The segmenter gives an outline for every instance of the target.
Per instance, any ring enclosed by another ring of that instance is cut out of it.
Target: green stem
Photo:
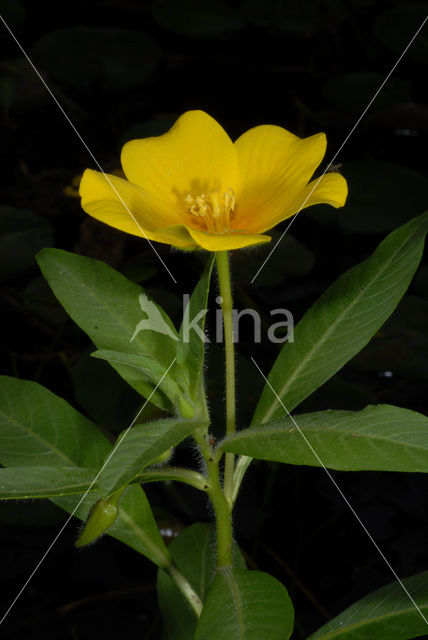
[[[134,480],[135,482],[144,483],[162,481],[176,481],[184,483],[202,491],[206,491],[209,488],[207,478],[200,473],[186,468],[166,467],[161,467],[157,469],[147,470],[139,474]]]
[[[235,409],[236,405],[235,388],[235,366],[233,332],[233,303],[231,289],[231,282],[228,251],[216,252],[216,260],[220,292],[222,300],[221,305],[223,316],[226,363],[226,436],[232,435],[235,431]],[[226,453],[224,475],[224,494],[230,506],[232,506],[234,466],[234,453]]]
[[[140,538],[145,546],[151,551],[153,561],[171,577],[177,586],[188,601],[198,617],[200,616],[202,609],[202,602],[184,575],[176,567],[168,549],[164,546],[164,550],[160,548],[154,543],[150,539],[143,530],[126,511],[121,510],[122,519],[129,525]]]
[[[220,568],[232,565],[233,555],[232,511],[230,506],[226,499],[221,486],[219,474],[219,466],[217,461],[210,457],[207,461],[207,471],[209,487],[207,491],[214,509],[216,521],[217,547],[217,566]]]
[[[227,452],[225,462],[223,488],[220,480],[219,459],[214,453],[209,443],[205,442],[201,450],[207,465],[207,492],[212,503],[216,519],[217,537],[217,564],[219,568],[231,566],[233,558],[232,501],[234,466],[234,455]],[[223,316],[226,358],[226,435],[232,435],[235,430],[235,365],[234,358],[232,300],[228,251],[216,252],[216,260]]]
[[[174,581],[177,586],[188,601],[191,606],[196,614],[197,617],[199,617],[201,613],[203,605],[199,597],[185,577],[180,572],[173,564],[172,564],[164,570],[168,573],[168,574]]]

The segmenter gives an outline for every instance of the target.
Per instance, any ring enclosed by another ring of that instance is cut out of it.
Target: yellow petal
[[[232,250],[254,245],[268,242],[271,240],[270,236],[255,234],[232,234],[217,235],[206,233],[193,228],[188,227],[187,230],[197,244],[204,249],[208,251],[217,251]]]
[[[346,201],[348,193],[348,188],[346,180],[340,173],[328,173],[309,183],[296,203],[298,206],[296,211],[317,204],[327,204],[337,208],[343,207]],[[300,205],[298,203],[300,199]]]
[[[341,175],[337,173],[327,173],[309,183],[299,194],[292,203],[289,203],[286,210],[279,213],[277,217],[268,221],[265,227],[260,228],[260,232],[264,232],[307,207],[318,204],[327,204],[337,208],[344,206],[348,193],[348,189],[346,179]]]
[[[194,197],[217,190],[222,193],[230,189],[236,190],[238,183],[238,164],[234,145],[224,129],[210,116],[202,111],[190,111],[183,114],[169,131],[162,136],[130,141],[122,149],[121,160],[124,171],[129,181],[143,187],[147,198],[165,213],[170,212],[171,216],[188,216],[188,209],[184,198],[189,194]]]
[[[321,133],[302,139],[280,127],[272,125],[262,125],[249,130],[234,143],[238,155],[241,184],[237,196],[238,204],[234,229],[242,228],[250,232],[259,232],[263,229],[271,228],[279,216],[283,219],[292,215],[287,209],[305,187],[324,156],[326,147],[326,136]]]
[[[187,248],[195,244],[178,217],[172,221],[169,217],[153,208],[155,203],[148,201],[143,190],[139,187],[125,180],[112,175],[106,175],[89,169],[84,172],[79,190],[82,200],[81,204],[84,211],[93,217],[109,225],[125,232],[152,240]],[[176,219],[178,223],[174,224]]]

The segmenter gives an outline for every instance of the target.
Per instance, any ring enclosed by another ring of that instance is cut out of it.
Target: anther
[[[207,193],[203,193],[194,197],[190,193],[185,196],[184,201],[188,206],[189,213],[193,215],[204,219],[204,224],[208,233],[220,235],[230,232],[230,219],[235,207],[235,197],[232,189],[229,189],[221,194],[217,191]]]

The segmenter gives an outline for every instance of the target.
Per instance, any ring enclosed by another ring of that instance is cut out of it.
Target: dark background
[[[105,171],[118,169],[120,148],[127,139],[162,134],[184,110],[200,108],[214,116],[234,138],[255,124],[276,123],[303,137],[324,130],[328,139],[327,163],[332,158],[428,12],[426,3],[355,0],[284,1],[252,0],[226,4],[202,1],[108,2],[21,2],[0,0],[0,11]],[[117,232],[85,216],[75,195],[76,175],[96,165],[5,29],[0,25],[0,106],[2,110],[0,240],[0,310],[3,321],[2,369],[6,374],[39,381],[116,434],[127,426],[140,400],[105,364],[89,359],[90,343],[59,307],[38,272],[33,255],[42,246],[55,246],[104,260],[147,288],[178,323],[181,312],[181,294],[194,288],[205,254],[182,254],[164,245],[155,246],[179,282],[175,286],[146,242]],[[428,128],[427,89],[428,31],[425,27],[335,161],[349,182],[348,206],[339,211],[320,206],[302,212],[253,285],[249,283],[273,245],[233,254],[236,307],[256,307],[269,322],[269,309],[286,306],[297,319],[340,273],[368,256],[387,232],[428,208],[427,152]],[[363,595],[393,580],[393,576],[322,470],[255,463],[246,477],[236,513],[236,535],[251,567],[269,571],[287,586],[296,606],[295,640],[302,638]],[[108,536],[84,552],[73,549],[79,524],[71,522],[1,628],[5,638],[118,638],[126,632],[148,640],[161,637],[153,565]],[[425,259],[404,301],[367,348],[298,410],[333,408],[358,409],[369,403],[387,402],[427,413],[428,301],[428,265]],[[335,478],[401,578],[428,569],[428,479],[421,474],[335,473]],[[67,517],[49,503],[1,503],[1,559],[4,606],[8,605]],[[249,359],[253,354],[267,373],[277,350],[267,339],[254,347],[250,323],[243,322],[238,361],[239,425],[247,425],[263,383]],[[149,492],[161,528],[178,530],[195,521],[209,519],[205,504],[192,489],[152,487]],[[209,348],[207,382],[213,421],[220,421],[224,412],[221,345]],[[191,452],[184,447],[176,453],[176,462],[193,464]]]

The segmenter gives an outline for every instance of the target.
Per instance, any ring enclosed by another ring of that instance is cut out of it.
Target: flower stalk
[[[236,425],[236,420],[235,416],[236,408],[235,377],[235,365],[233,331],[233,303],[231,289],[231,280],[230,273],[229,256],[227,251],[216,252],[216,260],[220,292],[222,300],[221,305],[223,317],[225,349],[226,369],[226,436],[234,435]],[[224,493],[228,504],[232,507],[234,465],[234,453],[226,453],[225,461],[224,480]]]
[[[232,566],[233,556],[232,502],[233,490],[234,462],[234,455],[227,452],[225,460],[223,486],[221,482],[219,465],[220,459],[215,454],[210,444],[206,442],[200,448],[206,462],[207,472],[207,492],[212,503],[216,519],[217,537],[217,564],[219,568]],[[222,308],[225,341],[226,361],[226,436],[235,433],[235,365],[234,356],[232,300],[229,256],[227,251],[216,252],[216,260]]]
[[[228,567],[232,566],[233,556],[233,540],[232,517],[232,509],[226,498],[220,482],[220,478],[218,461],[211,456],[207,461],[207,476],[210,487],[207,491],[213,507],[216,521],[217,539],[217,564],[218,568]]]

